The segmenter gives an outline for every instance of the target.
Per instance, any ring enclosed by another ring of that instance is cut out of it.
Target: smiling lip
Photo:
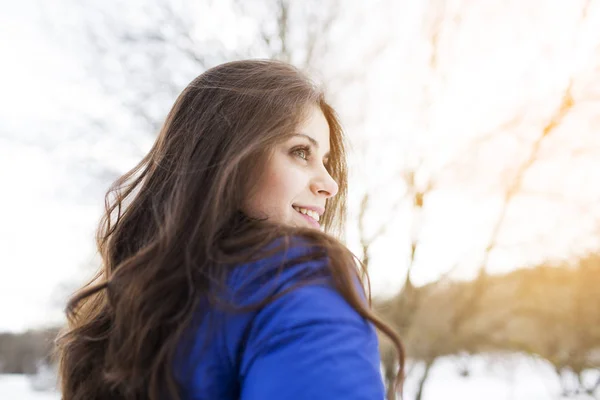
[[[294,209],[298,214],[306,220],[309,224],[315,228],[319,229],[321,227],[320,226],[319,222],[314,219],[313,218]],[[320,217],[324,212],[324,208],[322,207],[310,206],[306,206],[294,205],[295,207],[304,208],[308,210],[314,211],[318,213]]]
[[[316,228],[320,228],[320,226],[319,222],[305,214],[299,213],[296,210],[296,212],[308,222],[314,227]]]
[[[323,215],[325,210],[324,207],[314,206],[308,206],[296,204],[293,204],[293,206],[301,208],[305,208],[305,209],[314,211],[316,212],[321,216]]]

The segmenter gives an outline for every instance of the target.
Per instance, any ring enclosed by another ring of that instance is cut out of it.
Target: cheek
[[[285,171],[275,171],[267,176],[261,187],[262,197],[265,203],[269,205],[271,209],[279,214],[286,211],[296,196],[298,192],[297,184],[298,180]]]
[[[253,217],[268,218],[281,221],[287,220],[292,214],[293,209],[291,205],[298,197],[306,185],[306,179],[300,171],[292,166],[275,162],[270,169],[264,172],[259,180],[253,188],[249,197],[246,208],[244,211]]]

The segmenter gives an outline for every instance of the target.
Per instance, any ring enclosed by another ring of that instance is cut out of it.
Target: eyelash
[[[309,146],[301,146],[293,149],[292,152],[293,154],[306,161],[308,161],[310,156],[311,156],[311,150]],[[305,157],[300,157],[302,156],[298,155],[299,152],[303,152],[305,153]]]

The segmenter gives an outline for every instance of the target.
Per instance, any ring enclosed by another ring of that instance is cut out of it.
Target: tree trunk
[[[396,364],[394,358],[390,356],[389,352],[387,352],[388,357],[384,357],[382,361],[384,370],[384,377],[386,389],[386,400],[396,400],[397,398],[395,388],[396,368]]]
[[[425,370],[419,384],[417,395],[416,394],[415,400],[422,400],[422,395],[426,380],[427,380],[430,369],[434,363],[435,359],[426,362]]]

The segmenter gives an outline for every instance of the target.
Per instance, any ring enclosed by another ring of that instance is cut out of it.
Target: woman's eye
[[[308,149],[301,148],[303,149],[297,149],[293,151],[294,154],[301,158],[308,161],[309,153]]]

